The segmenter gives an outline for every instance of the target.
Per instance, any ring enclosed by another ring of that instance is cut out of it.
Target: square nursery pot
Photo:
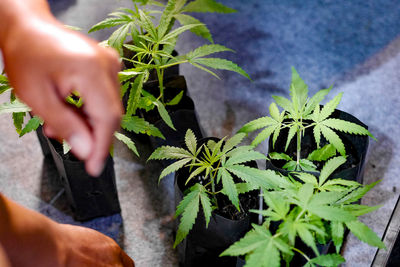
[[[341,166],[332,174],[332,178],[339,178],[356,181],[361,184],[363,183],[363,179],[365,163],[369,142],[369,137],[367,136],[356,135],[335,131],[342,140],[346,148],[346,152],[348,156],[346,163]],[[269,139],[269,153],[274,152],[285,153],[292,157],[296,152],[296,145],[295,138],[292,140],[286,152],[284,150],[288,133],[288,129],[283,129],[278,137],[274,147],[272,145],[272,138]],[[302,138],[302,154],[306,153],[307,155],[313,151],[317,147],[313,135],[312,129],[310,128],[305,130],[305,134]],[[355,117],[348,113],[336,109],[329,118],[336,118],[355,123],[362,126],[367,129],[369,127]],[[281,168],[284,164],[282,160],[272,160],[267,162],[267,168],[275,170],[285,175],[289,172]],[[321,147],[329,143],[325,139],[321,134]],[[317,176],[318,172],[308,172]]]
[[[192,229],[187,236],[177,247],[179,259],[179,266],[183,267],[218,266],[236,266],[237,262],[237,257],[218,257],[221,253],[245,235],[251,228],[251,223],[257,223],[258,215],[247,212],[232,214],[227,206],[222,209],[224,212],[214,210],[207,229],[205,219],[201,207]],[[185,186],[185,182],[190,173],[187,167],[176,171],[174,184],[175,190],[175,208],[183,198],[185,190],[195,184],[191,182]],[[259,208],[260,192],[256,190],[245,194],[241,194],[239,198],[246,210]],[[219,140],[215,138],[205,138],[198,141],[200,145],[208,140]],[[230,203],[228,199],[224,196],[225,199],[217,199],[221,207],[221,203]],[[256,161],[247,164],[252,167],[257,167]],[[177,218],[175,228],[175,232],[178,229],[179,221]],[[236,208],[230,204],[232,209]],[[192,181],[197,179],[195,176]]]
[[[37,133],[39,140],[45,140],[48,142],[40,142],[43,152],[48,148],[52,156],[66,193],[70,205],[74,214],[75,220],[83,221],[98,217],[107,216],[121,212],[118,196],[115,179],[114,163],[111,155],[107,158],[104,169],[99,177],[92,177],[86,172],[84,162],[77,159],[70,153],[64,154],[62,146],[58,141],[48,138],[43,133],[43,128],[38,128]]]
[[[147,142],[149,142],[154,149],[163,145],[176,146],[180,146],[184,140],[185,135],[187,130],[190,129],[194,132],[194,134],[200,138],[203,136],[201,127],[198,118],[194,103],[189,94],[184,76],[173,76],[165,78],[164,83],[165,89],[164,93],[165,103],[171,100],[183,90],[183,97],[177,105],[167,106],[166,107],[176,130],[169,127],[161,118],[157,109],[154,109],[148,112],[141,110],[139,111],[139,115],[147,121],[156,126],[164,136],[165,140],[157,137],[149,137]],[[157,80],[153,80],[145,83],[143,87],[144,90],[154,95],[158,94],[159,89]],[[133,134],[133,137],[143,142],[147,141],[142,137],[145,135],[137,135]],[[127,104],[128,92],[125,95],[123,102]]]
[[[393,212],[384,233],[383,237],[383,241],[388,249],[381,249],[377,250],[376,254],[372,263],[370,267],[396,267],[400,266],[400,237],[399,233],[400,229],[400,197],[399,197],[396,204]]]

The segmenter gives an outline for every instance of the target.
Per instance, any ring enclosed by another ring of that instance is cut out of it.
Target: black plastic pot
[[[220,215],[213,211],[211,219],[207,229],[206,227],[204,215],[201,209],[193,227],[186,238],[177,246],[179,258],[180,266],[188,267],[207,266],[236,266],[237,257],[218,257],[221,253],[247,233],[251,227],[251,223],[255,223],[257,216],[252,216],[249,214],[244,214],[239,220],[233,220]],[[186,187],[184,184],[189,174],[188,169],[180,169],[175,175],[175,205],[176,207],[183,198],[183,193],[190,185]],[[203,138],[197,143],[201,144],[211,139],[215,140],[215,138]],[[257,199],[259,195],[259,191],[254,191],[250,194],[254,194]],[[258,209],[258,199],[257,200],[255,206],[251,208]],[[255,162],[248,164],[253,167],[257,166]],[[177,219],[176,230],[179,223]]]
[[[84,162],[77,160],[70,152],[64,155],[61,144],[58,141],[47,138],[43,133],[41,127],[37,131],[39,139],[46,140],[47,147],[50,151],[65,190],[76,220],[83,221],[98,217],[107,216],[121,212],[118,196],[115,179],[114,163],[111,155],[107,158],[104,169],[99,177],[93,177],[88,174],[85,169]],[[42,149],[45,150],[46,145],[43,143]]]
[[[362,184],[364,171],[365,161],[369,143],[369,137],[344,133],[342,132],[336,132],[342,140],[346,148],[346,152],[348,156],[346,163],[332,174],[332,178],[339,178],[356,181]],[[286,152],[284,150],[288,133],[288,129],[283,129],[280,134],[273,149],[272,138],[269,139],[269,153],[274,152],[283,152],[290,155],[296,151],[296,140],[293,138]],[[330,118],[337,118],[343,120],[352,122],[362,126],[367,129],[369,127],[350,114],[336,109]],[[317,147],[314,140],[312,129],[311,128],[306,130],[305,134],[302,138],[302,147],[310,148],[306,155]],[[284,163],[282,160],[272,160],[271,162],[267,162],[267,168],[275,170],[285,175],[289,172],[281,168]],[[321,134],[321,147],[328,143]],[[309,172],[317,176],[318,173]]]
[[[388,249],[379,249],[376,253],[373,261],[370,267],[396,267],[400,266],[400,237],[399,233],[400,229],[400,197],[399,197],[395,206],[388,224],[386,228],[382,239]]]

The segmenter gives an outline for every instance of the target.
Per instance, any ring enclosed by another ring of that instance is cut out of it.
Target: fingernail
[[[69,143],[74,154],[78,157],[83,160],[89,157],[91,150],[91,141],[89,138],[79,134],[74,134],[69,138],[68,143]]]
[[[91,176],[98,177],[102,172],[104,168],[104,166],[103,162],[97,162],[93,163],[93,162],[87,166],[87,170]]]

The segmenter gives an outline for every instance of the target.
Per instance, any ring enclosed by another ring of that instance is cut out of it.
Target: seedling
[[[246,135],[242,133],[238,134],[229,139],[223,139],[217,142],[211,141],[201,145],[198,145],[196,138],[192,131],[188,130],[185,137],[185,142],[186,148],[163,146],[155,150],[149,158],[149,160],[158,160],[171,159],[178,160],[161,171],[160,180],[170,173],[175,172],[182,168],[189,168],[190,175],[186,178],[186,185],[196,177],[202,177],[201,181],[196,181],[189,189],[178,206],[176,212],[176,217],[181,216],[180,224],[178,229],[174,247],[178,245],[187,235],[192,228],[196,220],[201,204],[204,214],[207,228],[210,221],[212,210],[223,207],[218,207],[217,196],[221,194],[226,195],[237,210],[240,210],[239,194],[248,192],[262,187],[266,188],[270,188],[273,182],[267,177],[266,172],[252,167],[246,166],[245,163],[255,160],[262,159],[267,159],[264,155],[253,150],[251,146],[237,146]],[[234,175],[244,182],[236,183],[235,181]],[[222,188],[218,191],[217,192],[217,188]]]
[[[274,148],[277,139],[280,134],[282,129],[288,128],[288,133],[286,141],[285,152],[292,140],[296,135],[296,156],[295,160],[291,157],[283,153],[270,153],[271,159],[279,159],[288,161],[284,168],[291,170],[298,170],[315,171],[315,166],[311,160],[322,161],[336,155],[336,150],[341,156],[346,156],[346,148],[336,131],[360,135],[367,135],[375,139],[373,135],[366,129],[358,124],[330,117],[340,102],[343,93],[340,93],[321,108],[320,103],[330,91],[332,87],[321,90],[312,97],[308,98],[308,87],[300,77],[296,70],[292,67],[292,81],[290,87],[290,100],[281,96],[273,96],[275,101],[269,107],[270,116],[261,117],[246,124],[238,131],[248,133],[264,128],[253,141],[252,145],[257,146],[272,135],[272,143]],[[312,129],[314,138],[317,146],[315,151],[306,157],[302,156],[302,138],[307,128]],[[328,145],[321,148],[321,134],[328,141]],[[280,106],[283,110],[280,112],[277,106]]]
[[[175,129],[165,106],[178,104],[184,92],[179,92],[172,100],[166,101],[164,97],[164,73],[167,68],[184,63],[188,63],[217,77],[219,76],[210,69],[218,69],[234,71],[248,78],[248,74],[236,64],[226,59],[207,57],[218,52],[234,51],[221,45],[213,44],[204,45],[182,56],[173,56],[172,52],[180,35],[184,32],[189,30],[213,43],[211,34],[207,27],[198,20],[185,13],[190,12],[211,12],[228,13],[236,11],[213,0],[196,0],[188,3],[184,0],[171,0],[165,5],[157,1],[133,1],[134,9],[125,8],[111,14],[103,21],[93,26],[89,32],[111,27],[119,27],[111,35],[105,43],[119,51],[123,57],[123,47],[134,52],[134,57],[122,59],[133,64],[133,68],[124,70],[120,73],[121,89],[121,98],[129,91],[129,96],[126,111],[126,121],[136,114],[137,109],[148,111],[157,108],[160,116],[169,127]],[[159,92],[156,96],[143,90],[143,85],[148,79],[151,72],[155,72],[158,81]],[[153,15],[161,11],[148,9],[149,6],[160,6],[164,8],[156,26]],[[133,44],[124,44],[129,35]],[[180,22],[181,26],[175,29],[173,27],[176,21]],[[138,4],[142,5],[140,9]]]
[[[256,210],[252,211],[265,216],[265,222],[261,225],[253,225],[253,229],[240,240],[223,252],[220,256],[233,256],[246,255],[246,266],[268,267],[279,266],[282,259],[289,265],[295,253],[300,254],[307,262],[305,266],[337,266],[346,260],[339,254],[342,245],[346,226],[359,240],[379,248],[385,248],[384,244],[376,234],[368,227],[359,221],[358,217],[378,209],[379,206],[371,207],[354,203],[379,182],[364,186],[356,182],[340,179],[328,179],[334,170],[346,161],[345,157],[340,156],[331,159],[324,164],[319,177],[304,172],[294,173],[298,180],[288,177],[271,173],[275,181],[275,189],[264,191],[264,199],[269,209],[261,211]],[[320,255],[316,244],[326,244],[332,239],[337,253],[325,255]],[[315,257],[308,255],[300,249],[300,241],[312,249]]]

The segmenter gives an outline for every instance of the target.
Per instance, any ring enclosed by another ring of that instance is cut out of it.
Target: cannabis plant
[[[346,154],[346,149],[342,141],[337,132],[342,132],[360,135],[367,135],[375,139],[373,135],[366,129],[358,124],[330,117],[340,102],[343,93],[340,93],[322,107],[321,108],[320,104],[327,94],[331,91],[332,87],[318,91],[315,95],[309,98],[308,93],[308,87],[300,77],[295,68],[292,68],[292,81],[290,87],[290,100],[281,96],[273,96],[274,102],[270,104],[269,109],[270,116],[261,117],[246,124],[238,131],[248,133],[261,129],[263,129],[255,138],[252,143],[253,146],[257,146],[272,135],[272,145],[274,147],[278,137],[283,129],[288,129],[288,134],[286,140],[285,151],[287,151],[289,145],[294,137],[296,137],[296,158],[294,159],[288,155],[283,153],[271,153],[270,157],[273,159],[279,159],[288,161],[284,168],[291,170],[300,170],[315,171],[315,166],[311,160],[318,161],[324,161],[333,156],[338,152],[344,157]],[[305,157],[301,154],[302,150],[302,138],[308,128],[312,130],[316,145],[316,151]],[[327,140],[328,145],[321,147],[321,138],[323,137]],[[279,112],[279,105],[283,110]]]
[[[171,173],[183,168],[188,168],[190,174],[186,177],[185,185],[189,187],[176,210],[176,217],[181,216],[180,222],[174,246],[178,245],[187,235],[192,228],[195,222],[201,206],[204,214],[207,228],[210,221],[212,210],[224,207],[218,207],[217,196],[222,194],[227,196],[239,212],[241,209],[239,199],[239,194],[248,192],[260,188],[270,188],[273,182],[266,176],[267,172],[252,167],[246,166],[247,162],[260,159],[267,159],[264,155],[253,150],[251,146],[236,146],[241,142],[246,134],[240,133],[229,139],[224,138],[218,142],[212,141],[199,145],[193,132],[190,129],[186,132],[185,141],[186,148],[163,146],[155,150],[149,158],[149,160],[157,160],[172,159],[177,161],[168,166],[161,172],[160,179]],[[234,177],[235,177],[243,182],[237,182]],[[195,178],[202,177],[194,182]]]
[[[2,104],[0,104],[0,114],[11,114],[16,131],[19,135],[21,137],[27,133],[37,130],[40,125],[43,125],[44,121],[36,115],[32,116],[24,125],[25,118],[31,116],[27,114],[32,110],[28,106],[19,100],[15,95],[7,77],[4,75],[0,74],[0,95],[4,93],[10,93],[10,101]],[[134,125],[127,124],[126,127],[135,131],[143,133],[147,131],[153,131],[157,133],[158,132],[154,130],[140,118],[134,122]],[[114,133],[115,138],[122,142],[137,155],[139,155],[134,142],[130,138],[119,132]],[[65,99],[66,103],[72,105],[78,109],[82,107],[83,101],[78,92],[74,92]],[[70,147],[67,142],[63,139],[63,147],[64,155],[70,151]],[[122,124],[126,123],[123,119]],[[158,134],[162,137],[161,133]],[[128,122],[132,124],[132,121]],[[112,150],[110,150],[110,151],[112,155]]]
[[[212,42],[212,38],[208,28],[186,12],[214,12],[227,13],[235,11],[213,0],[196,0],[189,3],[185,0],[171,0],[165,5],[157,1],[134,1],[134,9],[128,9],[124,8],[110,14],[108,18],[92,27],[89,32],[111,27],[119,27],[111,34],[106,43],[110,46],[116,48],[123,57],[123,48],[134,51],[133,58],[123,58],[123,60],[133,63],[133,68],[124,70],[120,73],[121,89],[121,97],[128,93],[129,94],[126,111],[126,120],[137,120],[136,111],[141,108],[147,112],[156,108],[160,116],[169,127],[175,129],[165,106],[178,104],[184,92],[179,92],[172,100],[166,101],[164,97],[164,73],[167,68],[184,63],[188,63],[200,69],[218,77],[210,68],[234,71],[248,78],[248,74],[236,64],[228,60],[209,56],[219,52],[234,51],[221,45],[211,44],[202,46],[182,56],[173,56],[173,51],[180,34],[189,30],[196,34],[201,36]],[[155,72],[158,82],[159,92],[155,94],[143,90],[143,85],[149,78],[150,72]],[[146,9],[152,5],[163,6],[163,10],[157,24],[155,24],[153,14],[160,11]],[[123,44],[129,35],[132,40],[132,44]],[[181,27],[173,28],[176,21],[180,21]],[[145,5],[139,8],[138,3]]]
[[[275,182],[275,189],[264,191],[264,199],[269,209],[261,211],[253,211],[265,216],[265,222],[261,225],[253,225],[253,229],[240,240],[223,252],[220,256],[233,256],[246,255],[246,267],[269,267],[280,266],[281,261],[285,261],[288,267],[294,255],[299,253],[306,261],[305,266],[337,266],[346,260],[339,254],[342,245],[346,226],[359,240],[376,247],[385,248],[384,244],[376,234],[357,218],[362,215],[376,210],[379,206],[371,207],[354,203],[373,187],[378,182],[365,186],[356,182],[340,179],[328,179],[335,170],[347,160],[340,156],[331,159],[324,164],[319,177],[303,172],[294,173],[298,180],[271,172],[271,176]],[[327,244],[331,239],[336,248],[336,253],[321,256],[317,244]],[[300,248],[304,247],[301,242],[311,249],[315,256],[306,253]]]

